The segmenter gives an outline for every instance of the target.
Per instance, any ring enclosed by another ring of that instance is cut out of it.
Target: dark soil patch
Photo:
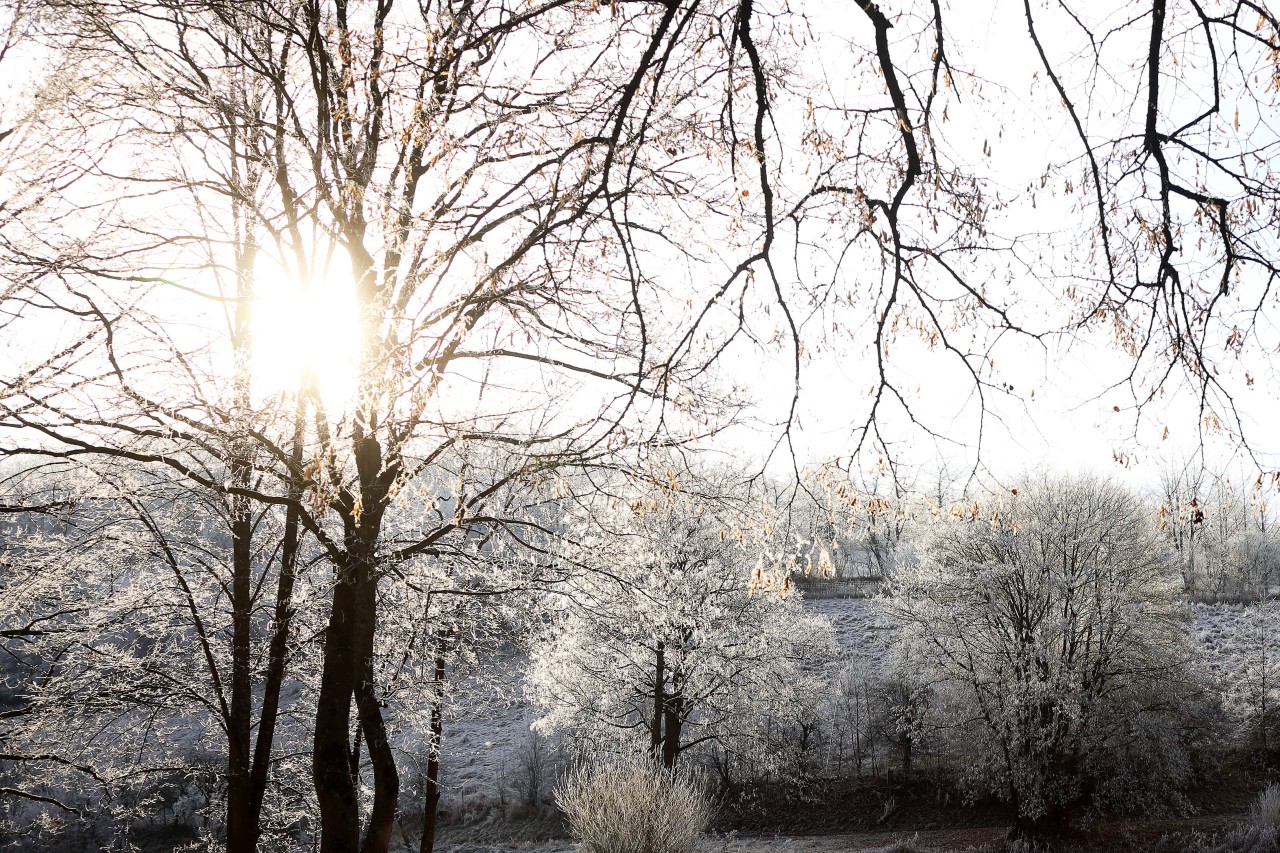
[[[723,846],[727,853],[869,853],[881,851],[908,853],[1003,853],[1011,847],[1007,825],[994,825],[912,830],[907,829],[811,835],[738,836],[737,843]],[[1238,826],[1241,815],[1212,815],[1183,819],[1114,821],[1103,822],[1031,848],[1037,853],[1114,853],[1119,850],[1137,853],[1186,853],[1202,849],[1205,840],[1221,836]]]
[[[1009,826],[1013,816],[1007,807],[993,801],[966,804],[953,792],[922,779],[875,783],[853,780],[823,780],[798,793],[776,788],[755,787],[732,792],[724,798],[716,830],[758,833],[809,834],[922,831],[973,827]]]
[[[720,832],[737,832],[758,838],[788,836],[797,841],[827,836],[818,846],[825,851],[875,850],[905,840],[924,851],[996,851],[1005,849],[1014,815],[1005,805],[993,800],[967,803],[948,787],[923,778],[888,780],[827,780],[813,784],[802,792],[760,787],[737,790],[725,796],[715,829]],[[1056,853],[1151,850],[1167,853],[1198,848],[1205,840],[1222,836],[1239,825],[1255,795],[1275,776],[1270,764],[1237,754],[1206,762],[1201,784],[1186,794],[1191,813],[1183,816],[1120,816],[1091,822],[1037,849]]]

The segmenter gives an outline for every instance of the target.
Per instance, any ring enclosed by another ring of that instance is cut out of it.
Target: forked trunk
[[[321,834],[320,853],[356,853],[359,848],[360,819],[356,780],[351,761],[350,714],[357,673],[356,646],[357,598],[355,590],[356,561],[348,558],[338,566],[332,594],[329,620],[324,633],[324,647],[313,744],[313,778],[319,810]]]
[[[376,630],[376,610],[377,578],[371,558],[362,560],[356,586],[357,612],[357,656],[358,676],[355,686],[355,697],[360,727],[364,737],[373,774],[374,797],[361,853],[384,853],[389,849],[399,791],[398,773],[374,684],[373,657],[373,643]]]
[[[373,681],[373,643],[376,630],[377,572],[369,536],[354,532],[347,538],[347,551],[333,589],[330,619],[327,626],[316,721],[313,774],[321,818],[321,853],[384,853],[389,848],[399,790],[398,775]],[[356,743],[362,736],[373,774],[374,796],[363,845],[360,838],[359,771],[358,746],[353,750],[350,738],[352,701],[357,711]]]

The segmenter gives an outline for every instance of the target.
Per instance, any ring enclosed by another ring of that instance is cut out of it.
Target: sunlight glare
[[[255,395],[260,398],[297,391],[305,373],[314,372],[322,401],[332,417],[340,416],[354,396],[359,372],[360,346],[359,313],[351,278],[331,269],[327,275],[318,278],[307,288],[285,275],[260,277],[261,286],[254,305],[253,338],[254,343],[253,380]]]

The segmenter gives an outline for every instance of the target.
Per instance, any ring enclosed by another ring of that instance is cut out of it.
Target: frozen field
[[[1193,606],[1193,649],[1199,655],[1210,684],[1219,691],[1228,710],[1239,713],[1246,704],[1257,708],[1280,684],[1280,602],[1270,601],[1251,605],[1223,604]]]
[[[813,613],[827,617],[831,620],[841,649],[848,654],[867,653],[884,647],[888,628],[878,616],[875,600],[862,598],[829,598],[806,602],[806,609]]]

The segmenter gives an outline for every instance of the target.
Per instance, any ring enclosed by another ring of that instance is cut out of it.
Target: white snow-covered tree
[[[1006,797],[1017,810],[1020,828],[1033,835],[1061,828],[1084,808],[1133,798],[1156,787],[1172,791],[1186,774],[1186,709],[1194,693],[1188,669],[1188,616],[1179,592],[1177,571],[1150,515],[1137,497],[1097,479],[1043,479],[991,501],[981,518],[943,522],[914,565],[902,568],[892,585],[885,609],[901,626],[902,646],[916,657],[915,671],[948,696],[957,743],[973,753],[966,759],[975,788]]]
[[[0,481],[0,653],[7,690],[0,708],[7,722],[0,744],[0,786],[11,805],[0,803],[0,835],[25,836],[34,846],[129,845],[148,831],[197,832],[208,842],[224,831],[228,785],[222,769],[234,716],[229,698],[237,611],[229,597],[232,558],[224,505],[138,466],[65,463],[10,469]],[[259,584],[249,609],[256,738],[261,741],[258,850],[288,849],[295,845],[301,820],[314,818],[310,802],[292,781],[306,772],[305,749],[314,699],[307,682],[315,663],[314,644],[278,636],[279,613],[270,580],[279,567],[280,553],[268,545],[248,555]],[[289,597],[297,619],[313,637],[315,586],[304,576]],[[254,518],[260,542],[278,542],[283,514],[265,510]]]
[[[1268,596],[1280,579],[1280,543],[1274,509],[1269,508],[1260,478],[1251,486],[1225,472],[1212,472],[1199,459],[1168,466],[1162,473],[1157,496],[1159,526],[1176,554],[1187,595],[1198,601],[1250,601]]]
[[[726,481],[711,476],[691,490],[673,479],[658,488],[630,487],[583,504],[568,514],[568,543],[561,556],[573,576],[550,597],[548,626],[534,644],[527,692],[545,712],[535,725],[546,731],[562,731],[594,750],[627,743],[646,746],[666,767],[674,766],[681,752],[712,741],[727,750],[748,749],[766,733],[799,721],[819,699],[822,671],[836,652],[830,621],[807,614],[785,580],[773,589],[765,556],[772,530],[741,497],[726,499]]]
[[[414,558],[401,563],[384,585],[379,607],[383,642],[375,650],[376,676],[398,749],[409,757],[404,766],[416,761],[417,797],[401,807],[401,825],[412,835],[420,814],[422,828],[416,848],[423,853],[433,851],[442,799],[458,766],[451,766],[443,745],[453,738],[455,722],[491,716],[496,709],[518,700],[522,662],[516,651],[534,601],[550,567],[539,557],[544,533],[538,498],[513,490],[497,501],[512,519],[489,530],[475,529],[447,550],[441,548],[427,558]],[[519,540],[512,532],[518,513],[521,532]]]

